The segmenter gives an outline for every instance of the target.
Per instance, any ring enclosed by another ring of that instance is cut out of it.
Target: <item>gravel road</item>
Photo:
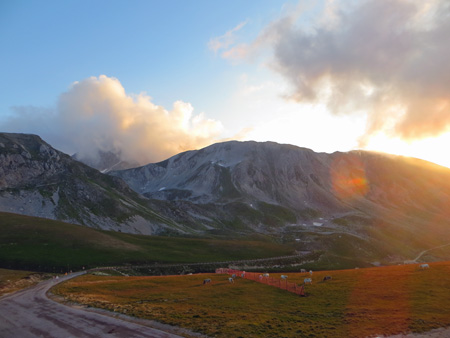
[[[128,337],[139,337],[172,338],[180,336],[135,323],[116,318],[63,305],[47,298],[46,293],[57,282],[54,280],[48,280],[32,287],[0,298],[0,338],[6,338],[64,337]],[[60,278],[60,282],[77,276],[83,273],[76,273],[69,276]]]

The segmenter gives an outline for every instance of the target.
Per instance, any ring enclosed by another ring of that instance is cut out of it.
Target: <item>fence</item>
[[[281,280],[283,279],[276,279],[260,273],[256,273],[248,272],[238,270],[223,268],[219,268],[221,269],[216,269],[216,273],[221,274],[226,274],[239,276],[239,277],[251,280],[283,289],[301,296],[305,296],[304,287],[303,285],[297,285],[296,283],[288,282],[287,279]]]

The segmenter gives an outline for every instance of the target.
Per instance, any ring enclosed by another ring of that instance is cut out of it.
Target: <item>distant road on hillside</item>
[[[47,298],[46,293],[56,283],[55,279],[39,283],[33,287],[0,298],[0,337],[4,338],[65,337],[136,337],[174,338],[179,336],[132,322],[92,312],[63,305]],[[83,273],[75,273],[59,280],[63,281],[80,275]]]
[[[412,261],[417,262],[417,260],[421,258],[421,256],[430,251],[444,247],[449,246],[450,246],[450,243],[446,244],[439,246],[428,249],[421,252],[421,253]]]

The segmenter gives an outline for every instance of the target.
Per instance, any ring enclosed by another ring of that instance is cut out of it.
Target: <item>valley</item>
[[[0,134],[0,268],[17,270],[1,270],[3,290],[7,293],[57,275],[80,271],[89,273],[56,286],[52,292],[69,304],[76,304],[183,328],[187,336],[199,334],[221,337],[248,337],[271,336],[364,337],[377,334],[392,335],[414,332],[419,333],[450,325],[449,293],[450,225],[450,170],[421,160],[368,152],[332,153],[315,153],[308,149],[268,142],[224,142],[196,151],[181,153],[159,163],[103,173],[56,150],[35,135],[15,134]],[[276,277],[288,273],[289,281],[301,285],[305,277],[299,270],[313,270],[313,285],[305,285],[307,297],[296,297],[285,291],[238,278],[230,285],[228,276],[213,273],[216,269],[229,267],[247,271],[266,272]],[[102,154],[110,162],[90,164],[112,169],[119,158]],[[418,262],[429,262],[430,270],[418,269]],[[213,280],[210,286],[201,284],[204,278]],[[323,277],[332,274],[332,281],[323,282]]]
[[[175,338],[450,338],[450,151],[450,22],[450,0],[331,0],[235,1],[138,0],[64,1],[0,0],[1,71],[0,110],[0,338],[131,337]]]

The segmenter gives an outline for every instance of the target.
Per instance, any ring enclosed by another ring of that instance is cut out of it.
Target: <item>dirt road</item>
[[[56,283],[53,279],[40,283],[33,287],[0,298],[0,338],[55,337],[137,337],[174,338],[179,336],[134,323],[104,315],[70,307],[60,304],[47,298],[45,293]],[[75,277],[82,273],[60,278],[60,281]]]
[[[450,246],[450,243],[443,245],[431,248],[432,249],[428,249],[421,252],[421,253],[412,261],[417,262],[417,260],[421,258],[421,256],[430,251],[444,247],[449,246]]]

